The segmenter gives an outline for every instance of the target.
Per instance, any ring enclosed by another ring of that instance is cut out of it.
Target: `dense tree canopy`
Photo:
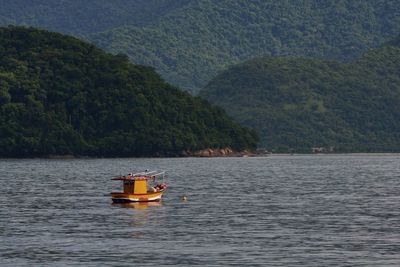
[[[152,0],[94,0],[76,1],[54,0],[0,0],[0,25],[28,25],[76,35],[88,39],[108,51],[127,54],[133,62],[154,67],[169,82],[195,93],[220,71],[229,66],[255,57],[285,55],[312,57],[348,61],[400,33],[400,6],[398,0],[342,0],[332,1],[310,0],[285,1],[267,0]]]
[[[10,156],[15,157],[71,154],[97,156],[133,156],[178,155],[183,151],[194,151],[206,148],[230,147],[239,150],[255,147],[257,141],[254,133],[232,122],[220,108],[213,107],[198,97],[194,97],[166,83],[149,67],[131,64],[125,55],[111,55],[91,45],[74,38],[32,28],[10,27],[0,29],[0,157]]]
[[[400,152],[400,37],[376,49],[370,51],[360,58],[350,63],[344,64],[333,61],[326,61],[298,58],[258,58],[233,67],[214,78],[200,94],[212,103],[220,105],[239,122],[255,128],[259,132],[262,146],[272,150],[281,152],[296,151],[309,152],[312,147],[333,147],[335,151],[348,152]]]
[[[71,0],[0,0],[0,25],[20,25],[38,27],[54,31],[82,36],[87,34],[109,30],[117,27],[129,25],[140,26],[150,25],[157,22],[159,18],[186,4],[190,0],[111,0],[87,0],[83,1]]]
[[[298,56],[349,61],[359,56],[367,50],[380,44],[396,35],[400,32],[400,6],[398,0],[369,0],[359,1],[349,0],[331,1],[309,0],[287,1],[265,0],[261,1],[247,0],[196,0],[162,17],[157,23],[145,27],[127,26],[90,36],[89,39],[104,49],[114,52],[123,52],[129,55],[134,62],[155,67],[168,81],[195,93],[220,71],[231,65],[256,57],[267,56]]]

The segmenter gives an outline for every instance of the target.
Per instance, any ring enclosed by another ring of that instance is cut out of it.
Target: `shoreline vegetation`
[[[103,157],[132,157],[177,156],[183,151],[199,151],[211,148],[229,147],[234,151],[254,150],[257,146],[258,136],[254,131],[235,122],[220,108],[212,105],[199,97],[195,97],[165,82],[152,68],[130,63],[125,55],[112,55],[90,44],[69,36],[32,28],[10,26],[5,28],[0,28],[0,157],[40,157],[48,155],[73,155]]]
[[[249,157],[253,158],[262,157],[298,156],[377,156],[381,157],[388,156],[400,156],[400,152],[387,153],[381,152],[367,152],[369,153],[361,152],[353,152],[345,153],[347,152],[315,153],[310,152],[308,153],[269,153],[253,151],[247,151],[235,152],[231,154],[227,155],[223,155],[218,153],[211,155],[203,154],[199,154],[200,150],[199,152],[190,154],[182,155],[170,156],[153,156],[131,157],[100,157],[90,156],[68,155],[50,155],[39,157],[0,157],[0,160],[4,160],[8,159],[13,160],[22,159],[20,160],[35,159],[65,160],[80,159],[95,159],[128,158],[222,158],[220,157],[228,158],[232,158]]]
[[[171,154],[165,155],[161,154],[157,154],[150,156],[117,156],[113,157],[95,156],[75,155],[71,154],[59,155],[49,155],[26,157],[0,157],[0,159],[4,158],[23,159],[37,158],[50,159],[83,159],[112,158],[167,158],[174,158],[195,157],[202,158],[209,157],[207,158],[218,157],[253,157],[267,155],[271,154],[263,151],[253,150],[245,150],[237,151],[230,148],[220,148],[222,149],[214,148],[208,148],[197,151],[183,151],[179,153],[175,154]]]
[[[199,94],[211,103],[221,107],[238,122],[256,130],[260,137],[259,146],[275,152],[287,153],[310,152],[346,152],[384,152],[388,153],[400,151],[400,37],[369,51],[359,58],[346,64],[334,61],[305,58],[277,57],[260,57],[231,67],[214,78]]]
[[[256,158],[254,157],[289,156],[400,156],[400,152],[386,153],[380,152],[376,152],[362,153],[364,152],[357,153],[351,152],[353,153],[343,153],[345,152],[339,153],[335,152],[329,153],[291,153],[293,154],[287,153],[273,153],[269,152],[269,153],[253,151],[242,151],[240,152],[235,152],[231,154],[227,155],[223,155],[218,153],[212,155],[202,154],[197,153],[188,155],[181,155],[173,157],[171,156],[160,156],[148,157],[151,158],[222,158],[220,157],[228,158],[249,157]],[[43,157],[43,159],[92,159],[105,158],[103,157],[83,157],[70,155],[58,156],[53,156]],[[148,158],[146,157],[133,157],[136,158]]]

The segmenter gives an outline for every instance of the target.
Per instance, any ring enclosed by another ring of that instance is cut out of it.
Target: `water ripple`
[[[371,155],[321,155],[317,156],[274,156],[263,158],[214,158],[126,159],[46,160],[41,159],[23,160],[0,160],[0,266],[61,266],[65,265],[84,266],[112,265],[117,266],[164,266],[168,265],[235,266],[400,266],[400,157],[396,155],[377,156]],[[168,189],[162,203],[118,205],[112,205],[108,193],[119,189],[119,184],[109,180],[114,176],[144,169],[160,169],[168,171]],[[180,201],[183,194],[188,196],[188,202]]]

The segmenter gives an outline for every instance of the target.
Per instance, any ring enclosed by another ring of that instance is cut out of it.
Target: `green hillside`
[[[91,41],[110,52],[127,54],[133,62],[154,67],[167,81],[195,93],[220,71],[231,65],[256,57],[267,56],[297,56],[347,61],[356,58],[369,49],[377,46],[397,35],[400,31],[400,6],[398,0],[345,0],[331,1],[309,0],[287,1],[261,0],[137,0],[133,1],[123,0],[108,1],[104,0],[71,1],[57,0],[16,0],[12,1],[0,0],[0,25],[28,25],[74,35]]]
[[[0,29],[0,157],[22,157],[70,154],[96,156],[137,156],[178,155],[185,151],[195,151],[206,148],[230,147],[239,150],[255,147],[257,141],[254,133],[232,122],[220,108],[213,107],[198,97],[194,97],[164,82],[152,68],[131,64],[125,56],[108,54],[92,45],[71,37],[32,28],[11,27]]]
[[[370,51],[360,58],[348,64],[344,64],[332,61],[326,61],[298,58],[259,58],[232,67],[215,78],[199,94],[214,104],[220,105],[240,123],[253,127],[259,132],[262,146],[268,149],[281,152],[295,151],[308,152],[314,147],[333,147],[335,151],[344,152],[400,152],[400,37],[377,49]]]
[[[99,32],[126,25],[145,26],[157,22],[159,18],[186,4],[190,0],[136,0],[132,1],[122,0],[94,0],[76,1],[54,0],[0,0],[0,25],[21,25],[39,27],[54,31],[77,35],[81,36],[92,33]]]
[[[155,67],[166,80],[195,93],[220,71],[229,66],[255,57],[266,56],[298,56],[348,61],[357,57],[369,49],[382,43],[400,32],[400,4],[394,0],[376,0],[356,1],[352,0],[326,1],[313,0],[285,1],[222,0],[218,1],[202,0],[194,1],[161,17],[157,23],[145,27],[127,26],[87,37],[93,42],[108,51],[126,53],[134,62]]]

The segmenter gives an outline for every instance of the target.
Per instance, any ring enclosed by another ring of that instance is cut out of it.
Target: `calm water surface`
[[[97,266],[101,265],[134,266],[198,265],[203,266],[400,266],[400,155],[377,156],[371,155],[342,155],[296,156],[273,156],[262,158],[203,158],[143,159],[0,160],[0,266],[59,266],[68,265]],[[167,170],[169,188],[160,204],[112,205],[108,193],[120,189],[120,184],[109,179],[114,176],[147,169]],[[180,201],[183,194],[188,196],[188,202]]]

